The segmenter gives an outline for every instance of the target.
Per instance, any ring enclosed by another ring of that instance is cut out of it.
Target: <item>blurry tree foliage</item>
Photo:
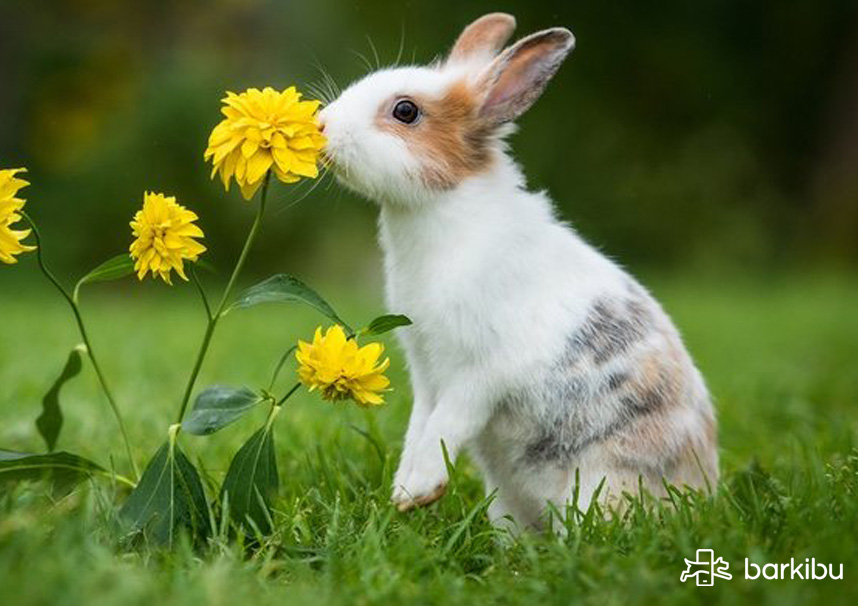
[[[200,214],[205,233],[229,254],[239,247],[243,230],[234,230],[235,221],[250,218],[238,204],[225,204],[219,184],[211,182],[202,155],[224,91],[253,86],[319,82],[321,66],[342,86],[366,72],[366,62],[427,62],[445,51],[465,23],[485,12],[502,9],[518,16],[519,36],[555,24],[573,29],[578,46],[541,101],[522,120],[512,143],[533,187],[549,189],[567,219],[588,238],[627,265],[680,266],[757,265],[764,268],[816,260],[845,263],[858,258],[858,3],[851,0],[752,2],[738,0],[575,2],[323,0],[302,3],[271,0],[32,0],[0,0],[0,166],[29,166],[31,210],[49,232],[62,232],[62,262],[82,268],[129,244],[127,223],[147,188],[170,192]],[[356,257],[357,244],[373,238],[374,209],[326,181],[296,204],[305,191],[275,189],[272,198],[276,216],[254,259],[254,271],[368,271],[375,259]]]

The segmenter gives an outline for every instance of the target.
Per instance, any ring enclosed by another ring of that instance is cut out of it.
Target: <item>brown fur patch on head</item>
[[[376,118],[376,126],[381,130],[398,136],[420,160],[423,167],[421,177],[426,186],[435,189],[451,189],[468,177],[485,171],[492,162],[491,139],[495,129],[480,119],[477,114],[477,101],[466,81],[460,81],[454,85],[439,98],[420,96],[396,97],[383,104]],[[420,109],[422,117],[414,124],[403,124],[392,117],[392,110],[395,104],[403,98],[411,99]]]

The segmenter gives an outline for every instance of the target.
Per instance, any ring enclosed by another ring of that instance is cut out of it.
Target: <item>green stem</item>
[[[300,387],[302,383],[296,383],[285,396],[284,396],[277,402],[275,406],[279,407],[283,405],[285,401],[295,393]]]
[[[208,298],[204,289],[199,279],[192,264],[189,268],[189,272],[201,298],[207,315],[207,317],[210,321],[212,317],[212,313]]]
[[[285,352],[279,361],[272,376],[272,378],[268,390],[271,391],[273,390],[278,377],[283,367],[288,359],[291,355],[297,348],[297,346],[292,346]]]
[[[211,342],[212,337],[219,321],[226,307],[239,276],[245,264],[251,248],[259,232],[264,214],[271,173],[268,173],[262,186],[259,205],[255,219],[249,232],[243,248],[218,306],[214,313],[210,313],[202,343],[184,393],[176,423],[180,423],[183,419],[200,371]]]
[[[123,476],[113,473],[109,471],[101,472],[99,475],[101,475],[108,479],[114,480],[119,483],[124,485],[132,489],[136,488],[137,482]]]
[[[256,217],[249,233],[243,249],[224,292],[215,315],[217,317],[222,314],[229,300],[240,273],[242,271],[250,250],[260,228],[265,209],[270,180],[270,171],[266,176],[261,190],[260,201]]]
[[[177,420],[180,424],[183,418],[200,370],[211,341],[211,339],[217,324],[217,316],[209,318],[203,340],[185,390]]]
[[[116,419],[125,445],[126,453],[136,479],[140,479],[139,471],[133,456],[128,436],[121,413],[95,355],[77,303],[48,268],[45,263],[43,256],[42,241],[40,232],[35,222],[26,212],[20,211],[22,216],[32,228],[37,248],[37,261],[42,272],[62,295],[69,305],[73,313],[82,339],[86,348],[88,357],[95,371],[101,386]]]

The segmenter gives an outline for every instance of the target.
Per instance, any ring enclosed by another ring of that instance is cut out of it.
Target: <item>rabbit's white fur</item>
[[[329,141],[328,153],[340,178],[349,186],[380,203],[380,242],[384,252],[387,302],[391,311],[408,315],[415,324],[399,333],[408,361],[414,394],[413,409],[392,499],[403,509],[432,502],[442,494],[448,478],[441,447],[442,440],[452,460],[466,446],[484,473],[487,492],[498,491],[489,513],[496,521],[511,515],[522,526],[536,525],[549,502],[562,507],[577,490],[582,508],[605,477],[605,496],[636,490],[640,479],[650,491],[660,492],[662,480],[701,487],[718,476],[713,413],[705,385],[669,319],[645,290],[626,273],[557,219],[547,195],[527,191],[522,173],[508,155],[502,138],[512,127],[501,124],[489,142],[491,163],[448,188],[431,187],[420,179],[424,161],[408,141],[379,128],[377,115],[388,99],[404,95],[440,98],[454,83],[482,68],[490,57],[470,66],[467,62],[383,70],[355,83],[323,111],[322,118]]]

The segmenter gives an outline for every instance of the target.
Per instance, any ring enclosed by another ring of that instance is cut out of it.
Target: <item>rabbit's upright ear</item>
[[[499,52],[512,35],[516,25],[515,18],[509,14],[501,13],[490,13],[479,18],[466,27],[458,38],[452,49],[448,58],[449,63],[468,61],[478,58],[484,58],[487,63]]]
[[[573,33],[564,28],[552,28],[534,34],[522,39],[495,58],[476,80],[476,90],[479,101],[479,115],[481,120],[497,125],[515,120],[534,104],[575,44]]]

